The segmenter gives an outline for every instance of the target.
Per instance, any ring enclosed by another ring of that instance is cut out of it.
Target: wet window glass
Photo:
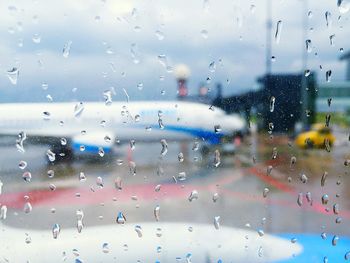
[[[155,1],[127,0],[1,0],[0,8],[0,262],[272,262],[342,262],[350,260],[350,206],[348,186],[350,182],[350,0],[231,0]]]

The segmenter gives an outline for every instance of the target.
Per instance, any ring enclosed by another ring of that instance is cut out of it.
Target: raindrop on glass
[[[197,200],[199,196],[198,191],[197,190],[193,190],[190,194],[190,197],[189,195],[188,199],[191,203],[193,200]]]
[[[306,47],[306,51],[309,53],[313,52],[312,51],[312,43],[310,39],[308,39],[305,41]]]
[[[52,229],[52,234],[54,239],[57,239],[60,232],[60,225],[58,224],[54,224],[53,228]]]
[[[56,154],[49,149],[48,151],[47,149],[47,153],[46,153],[48,158],[50,162],[54,162],[56,158]]]
[[[220,227],[220,216],[215,216],[214,219],[214,226],[216,230],[217,228],[217,231]]]
[[[326,194],[324,194],[321,199],[323,205],[327,205],[329,201],[329,196]]]
[[[277,23],[276,27],[275,36],[275,40],[276,44],[279,44],[280,40],[281,33],[282,29],[282,22],[280,19]]]
[[[76,118],[80,117],[84,109],[84,105],[83,102],[80,102],[76,104],[74,108],[74,115]]]
[[[19,162],[18,167],[22,170],[26,168],[27,166],[27,162],[22,160],[22,161]]]
[[[32,41],[37,44],[39,44],[41,41],[41,36],[38,34],[34,34],[32,38]]]
[[[330,44],[332,46],[334,46],[335,34],[333,34],[329,36]]]
[[[136,225],[135,228],[134,228],[139,238],[141,238],[143,235],[142,227],[140,225]]]
[[[325,14],[326,23],[327,27],[331,27],[332,23],[332,19],[331,14],[329,11],[326,11]]]
[[[72,41],[69,41],[64,45],[63,50],[63,56],[64,58],[68,58],[70,53],[70,49],[71,47]]]
[[[119,212],[117,216],[116,222],[119,224],[124,224],[126,223],[126,219],[123,213],[121,212]]]
[[[269,188],[264,188],[263,192],[263,196],[265,199],[270,191]]]
[[[156,33],[155,34],[157,38],[157,39],[161,41],[162,40],[165,38],[164,33],[159,30],[158,30],[154,32]]]
[[[158,204],[154,209],[154,216],[156,221],[159,221],[160,219],[160,207]]]
[[[216,149],[214,153],[214,167],[218,167],[220,165],[221,161],[220,153],[218,149]]]
[[[208,37],[208,31],[204,29],[200,31],[201,36],[205,39],[209,38]]]
[[[209,71],[211,72],[215,72],[216,70],[216,64],[214,61],[210,63],[209,66]]]
[[[162,148],[160,153],[163,157],[164,156],[167,154],[168,150],[168,145],[165,139],[163,139],[160,141]]]
[[[331,81],[331,78],[332,72],[333,71],[330,70],[326,71],[326,81],[329,82]]]
[[[303,193],[300,192],[298,195],[297,202],[298,205],[301,206],[302,206],[303,202]]]

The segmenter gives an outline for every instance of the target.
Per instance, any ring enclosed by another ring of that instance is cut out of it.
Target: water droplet
[[[98,153],[100,157],[104,157],[105,153],[104,149],[102,148],[104,147],[99,147],[98,149]]]
[[[163,139],[160,141],[162,148],[160,153],[163,157],[164,156],[167,154],[168,150],[168,145],[165,139]]]
[[[339,237],[336,235],[335,235],[332,240],[332,245],[335,246],[336,246],[339,240]]]
[[[282,22],[280,19],[277,23],[276,27],[275,36],[275,40],[276,44],[279,44],[280,40],[280,37],[282,29]]]
[[[48,170],[47,173],[48,178],[53,178],[55,173],[54,172],[53,170]]]
[[[159,192],[161,189],[161,185],[159,184],[155,186],[155,192]]]
[[[331,81],[331,76],[332,72],[333,71],[330,70],[326,71],[326,81],[329,82]]]
[[[217,134],[221,132],[222,130],[221,126],[219,125],[214,125],[214,132]]]
[[[50,185],[49,183],[49,188],[51,191],[55,191],[56,190],[56,186],[55,185],[51,183]]]
[[[19,72],[18,68],[14,67],[12,69],[7,71],[7,76],[10,81],[13,85],[16,85],[18,80]]]
[[[193,151],[198,151],[199,147],[199,142],[198,141],[194,141],[192,148]]]
[[[321,199],[323,205],[327,205],[329,201],[329,196],[326,194],[324,194]]]
[[[252,14],[255,13],[256,7],[254,4],[251,4],[250,7],[250,11]]]
[[[216,230],[217,228],[217,231],[220,227],[220,216],[215,216],[214,219],[214,226]]]
[[[115,188],[120,191],[122,190],[122,181],[121,177],[118,176],[115,180]]]
[[[129,164],[129,170],[131,175],[134,176],[136,175],[136,163],[132,161],[130,161]]]
[[[30,202],[25,202],[23,209],[24,213],[30,213],[32,210],[32,206]]]
[[[311,72],[309,69],[306,69],[304,72],[305,77],[306,77],[310,76]]]
[[[105,101],[105,105],[108,106],[110,106],[112,103],[112,92],[111,90],[107,90],[103,92],[103,97]]]
[[[80,172],[79,175],[79,181],[81,182],[85,182],[86,181],[86,177],[84,173],[85,172]]]
[[[295,156],[292,156],[290,162],[290,168],[292,169],[295,164],[297,160]]]
[[[329,172],[325,171],[322,176],[321,179],[321,186],[323,187],[325,184],[328,174],[328,173]]]
[[[208,37],[208,31],[204,29],[200,31],[201,36],[205,39],[209,38]]]
[[[335,34],[331,34],[333,35],[329,36],[330,44],[332,46],[334,46]]]
[[[303,202],[303,193],[300,192],[298,195],[297,204],[300,206],[302,206]]]
[[[154,209],[154,216],[156,221],[159,221],[160,219],[160,207],[158,204]]]
[[[308,39],[305,41],[306,47],[306,51],[309,53],[313,52],[312,51],[312,43],[310,39]]]
[[[41,41],[41,36],[38,34],[34,34],[32,38],[32,41],[37,44],[39,44]]]
[[[161,118],[158,119],[158,124],[160,129],[164,129],[165,127]]]
[[[274,96],[271,96],[270,101],[270,112],[273,112],[275,107],[275,100],[276,100]]]
[[[337,3],[338,8],[340,13],[343,14],[347,13],[350,9],[350,2],[347,0],[338,0]]]
[[[80,232],[81,234],[84,225],[83,224],[82,220],[79,220],[78,218],[76,227],[79,234]]]
[[[32,177],[31,173],[27,171],[28,172],[24,172],[22,176],[23,180],[27,182],[30,182]]]
[[[325,118],[325,127],[329,127],[331,116],[330,114],[327,114]]]
[[[46,153],[48,158],[50,162],[54,162],[56,158],[56,154],[49,149],[48,151],[47,149],[47,153]]]
[[[76,104],[74,108],[74,115],[76,118],[80,117],[84,109],[84,105],[83,102],[80,102]]]
[[[263,193],[263,197],[266,198],[270,190],[268,189],[270,188],[264,188]]]
[[[98,176],[96,179],[96,185],[102,188],[104,186],[103,179],[102,177]]]
[[[21,160],[18,165],[18,167],[22,170],[26,168],[27,166],[27,162],[22,160]]]
[[[161,41],[162,40],[165,38],[164,33],[159,30],[158,30],[154,32],[156,33],[155,34],[157,38],[157,39]]]
[[[261,237],[264,236],[264,231],[261,229],[260,229],[257,231],[259,236]]]
[[[43,120],[45,120],[46,121],[51,119],[51,113],[47,111],[44,111],[43,114]]]
[[[119,224],[125,224],[126,222],[126,218],[122,212],[119,212],[117,217],[116,222]]]
[[[211,72],[215,72],[216,70],[216,65],[215,61],[214,61],[210,63],[209,66],[209,71]]]
[[[273,168],[272,164],[271,166],[270,164],[267,168],[267,176],[270,176]]]
[[[334,204],[333,207],[333,213],[336,215],[338,215],[340,210],[339,204]]]
[[[69,56],[71,47],[72,41],[69,41],[64,45],[63,50],[63,56],[64,58],[68,58]]]
[[[56,239],[57,239],[60,232],[60,225],[58,224],[54,224],[53,228],[52,229],[53,238]]]
[[[332,19],[331,14],[329,11],[326,11],[325,14],[326,23],[327,27],[331,27],[332,23]]]
[[[350,251],[349,251],[345,253],[344,258],[346,260],[350,260]]]
[[[301,174],[300,177],[300,181],[305,184],[306,183],[308,182],[308,178],[305,174]]]
[[[178,175],[178,180],[181,181],[182,181],[186,180],[186,173],[184,172],[179,172]]]
[[[178,160],[179,162],[183,162],[184,160],[184,155],[181,151],[178,155]]]
[[[142,227],[140,225],[136,225],[135,228],[135,230],[139,238],[141,238],[143,235]]]
[[[311,192],[307,192],[305,196],[306,196],[307,203],[308,201],[311,205],[312,203],[312,196]]]
[[[328,98],[327,101],[328,107],[330,107],[332,102],[332,98]]]
[[[220,153],[218,149],[216,149],[214,153],[214,167],[218,167],[220,165],[221,161]]]
[[[139,56],[138,53],[138,47],[136,43],[132,43],[134,44],[131,44],[130,50],[132,59],[133,59],[133,63],[135,64],[139,64],[140,62]]]
[[[25,151],[23,144],[23,143],[26,139],[27,138],[26,133],[22,131],[18,134],[18,138],[16,140],[16,147],[19,152],[24,153]]]
[[[109,249],[110,251],[108,243],[103,243],[102,248],[102,252],[105,253],[109,253]]]
[[[197,200],[199,197],[198,191],[197,190],[194,190],[190,193],[190,197],[189,195],[188,199],[191,203],[193,200]]]
[[[321,232],[321,237],[324,241],[327,237],[327,234],[324,232],[322,234]]]
[[[6,205],[2,205],[0,209],[0,220],[5,220],[7,217],[7,207]]]

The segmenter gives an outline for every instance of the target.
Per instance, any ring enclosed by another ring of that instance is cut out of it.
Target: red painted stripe
[[[250,167],[252,168],[248,168],[248,171],[259,178],[263,181],[276,188],[284,192],[291,193],[295,193],[295,192],[294,188],[276,179],[271,176],[268,176],[260,170],[254,167]]]

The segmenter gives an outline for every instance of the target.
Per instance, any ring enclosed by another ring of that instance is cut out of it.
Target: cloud
[[[48,92],[56,101],[69,100],[101,100],[103,91],[114,85],[118,89],[126,88],[131,100],[150,99],[162,100],[175,98],[176,88],[174,77],[159,62],[157,57],[161,54],[166,56],[171,67],[181,62],[190,66],[192,73],[189,83],[192,93],[195,93],[200,82],[205,82],[208,77],[212,80],[208,85],[213,87],[217,81],[224,83],[224,94],[230,94],[253,88],[256,84],[256,78],[265,72],[265,18],[266,8],[265,1],[233,1],[227,0],[209,1],[205,7],[202,0],[188,1],[184,0],[174,1],[156,0],[151,3],[143,1],[100,1],[94,0],[60,1],[26,0],[14,1],[6,0],[0,2],[0,54],[1,58],[0,71],[0,85],[2,92],[1,101],[44,101]],[[333,69],[333,80],[342,80],[344,76],[344,64],[338,62],[340,46],[347,50],[349,29],[349,11],[338,20],[339,13],[336,2],[309,0],[309,8],[313,14],[312,18],[307,18],[308,37],[312,40],[313,52],[309,54],[308,68],[317,72],[320,82],[324,80],[324,71],[320,71],[319,66],[323,66],[324,70]],[[272,65],[273,72],[302,72],[301,57],[305,47],[303,18],[308,14],[303,8],[303,1],[272,1],[272,33],[274,34],[277,21],[281,20],[283,24],[279,45],[272,39],[272,53],[277,59]],[[17,86],[13,86],[7,78],[6,71],[15,66],[19,67],[20,74]],[[72,41],[69,58],[63,58],[62,50],[67,41]],[[332,13],[332,27],[327,28],[324,14],[327,10]],[[134,43],[137,47],[136,59],[140,62],[135,65],[131,50]],[[41,37],[40,43],[34,43],[32,39],[35,33]],[[335,46],[330,46],[329,37],[335,33]],[[43,82],[49,83],[49,88],[46,92],[40,88]],[[216,65],[216,72],[210,72],[209,66],[214,61]],[[117,92],[116,99],[124,99],[122,92]],[[143,83],[143,90],[137,88],[138,83]],[[20,41],[24,42],[22,47],[17,46]],[[208,34],[201,34],[204,29]]]

